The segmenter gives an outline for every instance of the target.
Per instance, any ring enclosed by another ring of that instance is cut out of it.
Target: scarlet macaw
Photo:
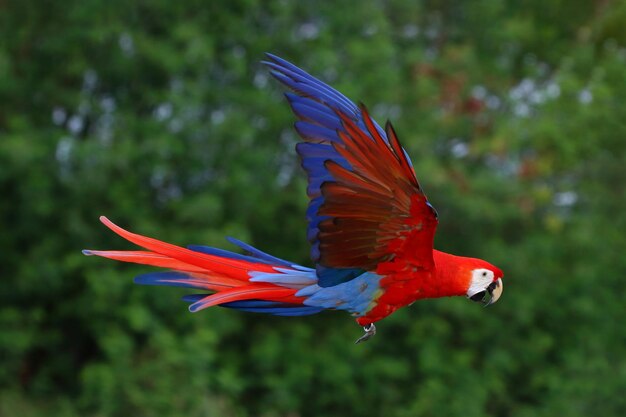
[[[171,271],[142,274],[134,278],[137,284],[191,287],[204,292],[183,297],[192,313],[214,305],[246,311],[286,316],[304,316],[327,310],[344,310],[352,314],[366,332],[356,342],[369,339],[376,331],[374,324],[400,308],[420,299],[450,296],[464,296],[487,305],[495,303],[503,292],[502,271],[484,260],[456,256],[432,249],[438,219],[436,211],[427,199],[417,180],[408,155],[402,147],[391,124],[387,123],[384,130],[371,118],[365,106],[357,106],[342,94],[290,63],[268,53],[265,64],[277,80],[293,91],[285,95],[297,119],[295,129],[303,140],[295,146],[308,177],[307,193],[310,200],[306,215],[308,222],[307,237],[311,244],[311,257],[315,264],[314,270],[277,258],[235,239],[228,239],[248,254],[244,255],[210,247],[200,246],[180,247],[126,231],[102,216],[100,220],[113,231],[147,251],[108,251],[84,250],[85,254],[166,268]]]

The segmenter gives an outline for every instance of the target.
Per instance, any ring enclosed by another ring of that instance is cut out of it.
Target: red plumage
[[[363,340],[375,333],[372,323],[419,299],[459,295],[490,304],[498,299],[502,291],[502,271],[483,260],[455,256],[434,250],[433,243],[438,219],[415,175],[414,169],[391,124],[387,122],[384,130],[371,118],[365,106],[357,106],[339,92],[286,61],[270,54],[266,63],[274,77],[296,93],[286,95],[298,121],[295,128],[304,141],[296,147],[309,180],[307,191],[310,201],[307,213],[308,226],[307,235],[312,245],[311,254],[317,269],[305,268],[274,257],[240,242],[235,242],[251,255],[239,255],[213,248],[187,249],[126,231],[102,216],[101,221],[113,231],[147,251],[85,251],[91,255],[171,269],[175,272],[149,274],[137,278],[139,283],[192,287],[213,293],[192,295],[191,312],[216,305],[251,311],[285,315],[307,315],[326,309],[339,309],[349,311],[366,330]]]
[[[197,311],[204,308],[233,301],[245,300],[258,298],[268,300],[289,303],[301,304],[303,297],[295,297],[296,289],[278,287],[272,284],[250,283],[250,272],[275,272],[274,266],[209,255],[187,249],[127,231],[115,224],[105,217],[100,216],[102,223],[119,235],[129,241],[150,250],[151,251],[83,251],[88,255],[95,255],[120,261],[150,265],[187,272],[194,287],[217,292],[207,296],[191,311]]]

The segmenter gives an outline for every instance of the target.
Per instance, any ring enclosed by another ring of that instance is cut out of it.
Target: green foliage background
[[[626,185],[626,2],[609,0],[339,1],[304,2],[288,0],[50,2],[0,1],[0,272],[0,415],[5,416],[456,416],[626,416]],[[461,298],[422,301],[381,322],[378,336],[367,344],[352,345],[361,332],[349,316],[337,312],[296,319],[251,315],[215,308],[193,316],[177,298],[186,291],[134,286],[129,278],[150,268],[83,257],[81,248],[131,248],[97,222],[101,213],[137,232],[179,244],[198,243],[226,247],[225,235],[235,236],[281,257],[308,264],[305,236],[305,181],[295,156],[292,117],[278,87],[259,63],[265,51],[275,52],[329,82],[355,100],[365,102],[380,121],[391,118],[441,219],[436,243],[439,249],[488,259],[505,270],[506,291],[500,303],[485,310]]]

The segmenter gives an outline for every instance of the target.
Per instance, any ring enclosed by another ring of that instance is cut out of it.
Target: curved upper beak
[[[486,306],[496,303],[501,296],[503,292],[503,285],[501,277],[488,286],[487,290],[490,296],[490,299],[485,303],[485,307]]]

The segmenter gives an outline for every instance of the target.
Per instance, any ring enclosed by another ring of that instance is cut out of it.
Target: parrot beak
[[[484,307],[488,306],[497,302],[502,294],[503,290],[503,286],[501,278],[491,283],[486,289],[475,294],[468,298],[473,301],[482,303]]]
[[[485,307],[493,304],[497,302],[503,292],[503,286],[502,279],[498,278],[497,280],[490,284],[486,291],[489,293],[489,300],[484,303]]]

